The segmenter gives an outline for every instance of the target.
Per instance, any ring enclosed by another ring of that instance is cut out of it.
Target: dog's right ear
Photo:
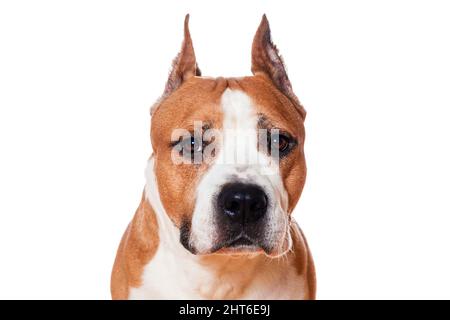
[[[173,61],[172,65],[172,69],[169,75],[169,77],[166,83],[165,89],[160,101],[169,95],[182,85],[181,84],[190,78],[194,76],[200,76],[201,72],[197,65],[196,60],[195,54],[189,29],[189,14],[186,14],[184,22],[184,38],[181,50],[178,54]],[[153,114],[155,106],[151,110],[151,114]]]

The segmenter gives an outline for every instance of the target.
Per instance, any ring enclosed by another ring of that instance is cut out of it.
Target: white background
[[[295,215],[306,234],[316,262],[318,282],[318,298],[450,298],[450,153],[449,149],[450,129],[450,7],[445,1],[201,1],[1,1],[0,6],[0,298],[67,298],[108,299],[110,273],[118,243],[139,202],[144,183],[143,171],[151,149],[149,141],[149,108],[162,92],[171,61],[181,47],[183,14],[191,12],[191,30],[199,64],[205,76],[240,76],[250,74],[250,45],[262,13],[267,13],[275,41],[285,59],[293,86],[306,110],[308,180]]]

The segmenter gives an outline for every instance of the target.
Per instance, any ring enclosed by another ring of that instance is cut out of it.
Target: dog
[[[112,299],[315,299],[316,289],[315,266],[305,238],[291,214],[302,192],[306,177],[306,167],[303,147],[305,135],[304,124],[306,112],[294,93],[282,59],[272,41],[267,16],[263,16],[252,43],[252,75],[240,78],[215,78],[203,77],[198,67],[186,15],[184,23],[184,39],[181,50],[175,59],[162,96],[151,109],[151,140],[153,152],[147,163],[146,183],[140,204],[120,243],[113,268],[111,280]]]

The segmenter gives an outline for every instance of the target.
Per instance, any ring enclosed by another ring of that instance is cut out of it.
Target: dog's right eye
[[[181,143],[182,152],[183,150],[188,153],[193,154],[196,152],[202,152],[203,147],[202,142],[197,140],[193,137],[182,140],[180,143]]]
[[[191,136],[180,140],[174,143],[173,146],[180,156],[184,157],[184,158],[189,160],[193,163],[200,163],[202,159],[202,155],[205,144],[200,137],[200,140],[193,136]]]

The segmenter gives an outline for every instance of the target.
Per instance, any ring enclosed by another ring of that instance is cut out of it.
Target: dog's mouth
[[[267,252],[268,249],[261,245],[259,241],[255,240],[244,234],[242,234],[237,237],[235,237],[216,246],[212,251],[212,253],[221,254],[250,254]]]
[[[255,245],[254,241],[253,241],[246,237],[240,237],[229,244],[228,247],[234,247],[249,246],[253,246]]]
[[[274,242],[264,237],[265,233],[261,231],[257,232],[254,230],[248,230],[241,228],[241,230],[232,230],[224,228],[221,233],[216,236],[215,240],[209,248],[204,248],[199,251],[191,241],[190,227],[190,223],[183,223],[180,229],[180,242],[187,250],[196,255],[208,255],[212,254],[231,255],[247,255],[264,254],[267,256],[272,257],[277,256],[289,249],[289,241],[284,238],[282,243]]]

